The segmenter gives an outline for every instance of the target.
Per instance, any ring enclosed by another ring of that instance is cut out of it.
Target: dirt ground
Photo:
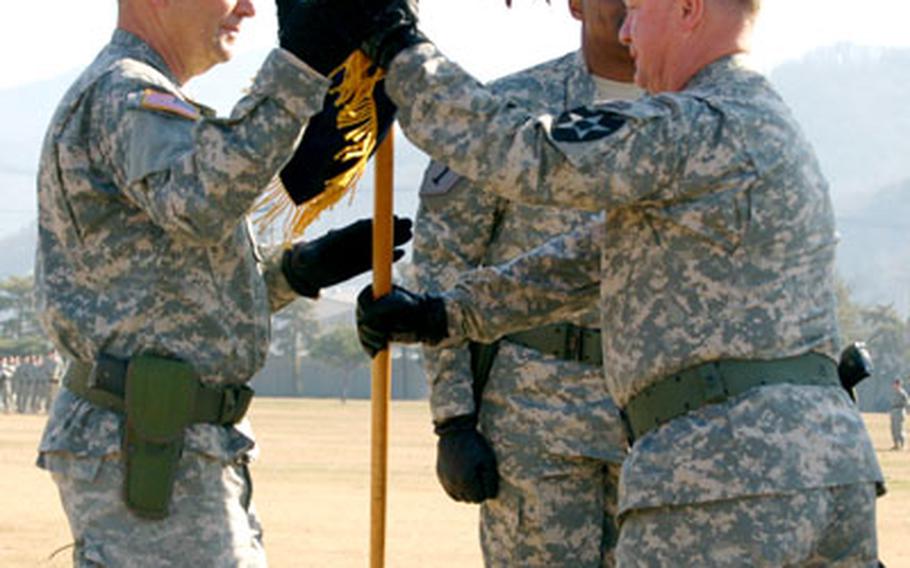
[[[254,465],[255,501],[266,528],[266,546],[272,567],[362,567],[368,564],[369,514],[369,402],[355,401],[342,404],[335,400],[277,399],[256,399],[251,415],[262,449],[260,460]],[[481,565],[476,522],[476,507],[450,502],[437,486],[433,470],[434,444],[426,402],[395,402],[390,412],[389,485],[386,564],[391,567],[464,567]],[[50,559],[55,550],[66,547],[72,541],[50,476],[34,467],[35,449],[44,421],[44,416],[0,415],[0,567],[69,566],[69,552],[66,548]],[[889,568],[910,566],[910,452],[889,452],[888,415],[865,415],[887,479],[889,494],[878,501],[878,521],[881,557]]]

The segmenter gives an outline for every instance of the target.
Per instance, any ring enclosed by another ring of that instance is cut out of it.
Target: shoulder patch
[[[431,161],[426,171],[418,194],[422,196],[435,195],[442,195],[448,193],[462,178],[446,166],[436,161]]]
[[[202,116],[202,112],[194,106],[169,93],[162,92],[151,89],[145,89],[142,93],[139,99],[139,108],[173,114],[191,120],[199,120]]]
[[[621,128],[626,123],[627,118],[609,110],[595,110],[582,107],[564,112],[559,115],[552,128],[552,136],[555,141],[572,143],[593,141],[607,137]]]

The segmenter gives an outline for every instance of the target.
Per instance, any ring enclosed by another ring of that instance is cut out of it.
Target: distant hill
[[[840,272],[850,286],[857,301],[869,304],[893,304],[896,309],[905,316],[910,315],[910,176],[902,182],[885,187],[839,216],[838,223],[841,240],[838,251]]]
[[[823,168],[831,183],[835,204],[839,211],[850,208],[862,196],[869,196],[873,190],[894,184],[910,177],[910,110],[910,49],[870,48],[843,44],[816,50],[798,60],[781,65],[771,73],[772,80],[793,110],[816,149]]]
[[[33,221],[27,226],[7,235],[0,237],[0,280],[15,275],[23,275],[33,272],[37,235],[37,224]]]

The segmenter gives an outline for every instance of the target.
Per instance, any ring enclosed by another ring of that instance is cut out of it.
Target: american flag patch
[[[171,113],[192,120],[197,120],[201,118],[203,114],[197,108],[173,95],[168,93],[164,93],[150,89],[146,89],[142,93],[139,104],[140,108]]]

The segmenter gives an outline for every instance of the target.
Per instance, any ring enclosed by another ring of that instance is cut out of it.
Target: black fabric
[[[347,58],[369,34],[371,19],[362,0],[276,0],[279,30],[279,44],[326,77]]]
[[[387,68],[396,55],[403,50],[411,46],[429,41],[417,28],[416,0],[390,0],[374,15],[370,26],[373,31],[366,38],[361,47],[373,62],[383,68]]]
[[[390,293],[378,299],[373,298],[372,286],[367,286],[359,294],[356,314],[359,339],[365,351],[372,357],[385,348],[389,342],[406,343],[422,342],[432,345],[437,343],[448,335],[445,306],[441,298],[430,295],[416,294],[398,286],[393,286]]]
[[[353,165],[354,159],[344,161],[336,160],[335,156],[348,145],[344,137],[351,129],[338,129],[337,120],[339,110],[336,106],[337,95],[330,92],[325,99],[322,110],[310,119],[300,143],[291,159],[280,172],[280,178],[290,197],[296,205],[301,205],[324,191],[326,182],[342,173]],[[379,81],[373,91],[373,99],[376,106],[378,122],[378,139],[371,155],[386,136],[394,122],[397,109],[385,93],[383,81]],[[343,77],[339,75],[333,78],[333,87],[339,85]]]
[[[334,285],[370,270],[372,266],[372,219],[363,219],[338,230],[333,230],[313,241],[296,243],[284,255],[282,262],[282,270],[290,286],[301,296],[314,298],[318,296],[320,289]],[[411,219],[395,217],[393,227],[393,247],[399,247],[410,241],[412,234],[412,223]],[[396,248],[393,252],[393,260],[398,260],[404,255],[404,251]]]
[[[439,437],[437,445],[437,477],[445,492],[455,501],[471,503],[480,503],[487,499],[496,498],[499,480],[495,455],[489,443],[477,430],[476,414],[453,417],[435,425],[435,431]]]

